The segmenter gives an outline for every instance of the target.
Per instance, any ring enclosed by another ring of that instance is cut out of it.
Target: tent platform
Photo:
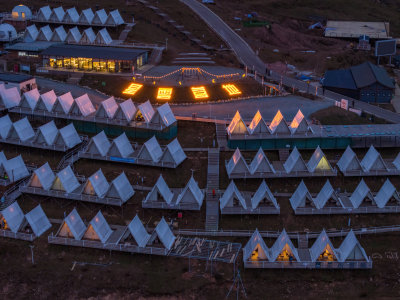
[[[344,176],[347,177],[351,177],[372,176],[391,176],[400,175],[400,170],[395,167],[393,163],[393,159],[389,160],[388,159],[384,159],[384,161],[387,167],[387,169],[377,170],[372,170],[367,172],[363,170],[359,170],[341,171]]]
[[[0,143],[2,143],[16,145],[34,148],[64,152],[65,152],[71,149],[63,145],[54,145],[56,144],[51,145],[39,143],[36,143],[33,138],[27,141],[22,142],[22,140],[9,138],[5,139],[0,138]],[[85,139],[87,137],[81,136],[80,137],[81,141]],[[78,144],[78,145],[82,143],[82,142]]]
[[[325,207],[321,209],[317,209],[314,207],[304,207],[298,208],[294,211],[296,215],[322,215],[345,214],[367,214],[390,213],[400,213],[400,205],[396,206],[388,206],[381,208],[372,205],[370,206],[363,206],[356,208],[350,207]]]
[[[244,214],[265,215],[279,215],[280,213],[280,209],[278,209],[273,206],[259,206],[253,210],[252,208],[251,210],[251,204],[246,208],[248,209],[244,209],[242,206],[226,207],[222,209],[221,210],[221,214],[224,215],[240,215]]]
[[[13,233],[13,232],[8,230],[0,229],[0,237],[15,239],[20,240],[28,241],[32,242],[36,237],[35,234],[31,233],[32,234],[27,233],[17,232],[18,233]]]
[[[330,262],[322,261],[324,262],[319,262],[303,261],[299,262],[279,261],[274,262],[264,261],[245,261],[244,264],[244,268],[274,269],[372,269],[372,261],[365,262],[357,261],[337,262],[337,261]]]
[[[191,203],[183,202],[176,204],[178,196],[184,190],[180,188],[170,188],[171,192],[173,193],[173,197],[170,204],[166,203],[163,198],[156,200],[158,201],[148,201],[146,202],[144,198],[142,201],[142,208],[164,209],[167,210],[187,210],[198,211],[201,209],[201,205],[197,203]],[[200,191],[204,192],[204,189]]]

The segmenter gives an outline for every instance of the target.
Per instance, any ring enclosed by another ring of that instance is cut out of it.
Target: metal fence
[[[19,232],[15,233],[11,231],[7,230],[0,229],[0,236],[2,237],[15,239],[28,241],[32,241],[37,237],[33,234],[23,233]]]

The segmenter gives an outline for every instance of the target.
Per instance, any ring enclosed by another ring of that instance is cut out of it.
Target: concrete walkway
[[[395,94],[391,102],[394,108],[397,113],[400,113],[400,88],[396,82]]]

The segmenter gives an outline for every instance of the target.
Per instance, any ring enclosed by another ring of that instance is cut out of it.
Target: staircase
[[[3,200],[0,204],[0,211],[4,210],[6,208],[13,203],[14,203],[17,198],[22,194],[19,189],[20,187],[25,185],[28,181],[29,181],[30,177],[29,175],[28,177],[19,181],[3,193],[2,199],[4,199],[4,203]]]
[[[302,261],[310,261],[311,259],[308,244],[308,235],[306,234],[300,234],[302,235],[298,235],[298,253],[301,260]]]
[[[205,229],[208,231],[214,231],[218,230],[219,214],[219,193],[217,192],[219,187],[219,149],[211,148],[208,152],[208,165],[207,178],[206,201],[206,222]],[[216,194],[217,195],[213,196],[212,190],[215,190]]]
[[[66,154],[60,161],[57,166],[57,171],[59,171],[63,169],[69,165],[71,165],[80,159],[79,152],[84,150],[87,144],[87,138],[83,138],[82,141],[82,142],[78,147],[73,149],[66,153]]]
[[[226,128],[225,124],[217,123],[216,124],[216,134],[218,146],[221,149],[227,148],[227,135]]]

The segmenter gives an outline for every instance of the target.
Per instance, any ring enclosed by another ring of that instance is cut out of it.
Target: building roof
[[[0,118],[0,134],[2,139],[6,139],[8,136],[11,129],[13,125],[11,120],[8,114]]]
[[[57,173],[57,177],[60,181],[62,186],[66,193],[71,193],[77,189],[80,185],[80,184],[74,173],[69,165],[68,166],[59,172]]]
[[[160,175],[156,183],[153,187],[151,191],[148,193],[145,199],[145,202],[158,201],[158,192],[167,204],[171,204],[174,195],[173,194],[162,176],[163,175]]]
[[[170,162],[176,164],[174,165],[178,165],[184,161],[187,157],[180,144],[177,138],[176,138],[168,144],[161,158],[162,163],[163,162]]]
[[[36,176],[40,183],[40,184],[44,190],[48,190],[51,188],[54,181],[56,177],[47,161],[46,163],[34,171],[34,172],[33,176],[37,175]]]
[[[232,207],[233,205],[233,198],[237,198],[244,209],[247,209],[247,205],[245,200],[244,198],[238,189],[233,180],[231,180],[231,181],[224,193],[220,199],[220,208],[221,210],[226,207]]]
[[[273,195],[271,191],[265,181],[266,180],[263,180],[256,192],[251,199],[252,208],[253,210],[257,208],[260,203],[263,199],[267,199],[276,209],[280,209],[276,199]]]
[[[64,220],[72,234],[75,240],[81,240],[87,228],[79,214],[75,208],[74,208]]]
[[[112,141],[109,151],[108,152],[109,157],[110,156],[114,156],[126,158],[130,156],[130,155],[134,153],[134,150],[129,140],[124,132],[119,136]]]
[[[269,161],[262,148],[261,146],[252,161],[249,167],[249,170],[251,174],[255,174],[256,172],[267,173],[276,173],[275,169]]]
[[[91,58],[104,59],[127,60],[133,61],[139,56],[149,51],[145,50],[141,50],[124,48],[108,47],[97,46],[75,45],[66,45],[53,45],[46,49],[40,54],[50,56],[74,57]]]
[[[45,143],[50,146],[51,145],[53,145],[56,139],[58,133],[58,129],[55,124],[54,120],[51,121],[39,127],[36,133],[35,141],[38,143]]]
[[[35,235],[38,237],[40,236],[49,229],[50,229],[52,225],[44,212],[40,204],[38,206],[25,215],[26,219],[27,220]]]
[[[136,215],[128,225],[128,229],[138,245],[140,247],[145,248],[147,244],[151,236],[152,235],[148,234],[139,217]]]
[[[88,153],[94,154],[98,154],[102,156],[106,156],[110,148],[111,144],[103,129],[103,131],[92,137],[89,143],[87,150]]]
[[[100,210],[96,215],[90,222],[90,224],[93,228],[93,229],[102,243],[106,243],[107,241],[110,237],[113,231],[111,229],[109,225]]]
[[[238,173],[242,173],[249,172],[249,168],[244,158],[241,153],[240,149],[236,148],[231,158],[227,164],[226,167],[228,175],[231,176],[231,174]]]
[[[23,225],[25,218],[25,216],[19,205],[17,201],[16,201],[4,209],[1,213],[1,214],[5,219],[9,228],[13,233],[17,233],[21,228]]]
[[[117,198],[121,199],[124,203],[130,199],[135,193],[135,192],[127,177],[123,171],[122,173],[111,182],[109,189],[106,194],[106,197]]]
[[[264,258],[270,261],[269,250],[258,230],[259,229],[256,229],[249,240],[243,248],[243,260],[246,261],[250,259],[254,250],[258,248],[259,256],[260,258]],[[260,249],[263,252],[260,256]],[[259,246],[260,248],[257,247]]]
[[[353,76],[350,70],[351,69],[341,69],[339,70],[330,70],[326,71],[324,77],[323,82],[323,86],[327,87],[340,88],[353,90],[357,90],[357,87],[353,78]]]
[[[197,182],[194,180],[193,176],[192,176],[187,184],[180,194],[179,194],[177,199],[176,204],[183,203],[190,203],[194,202],[198,204],[200,208],[201,206],[204,198],[204,194],[199,187]]]
[[[325,36],[329,37],[340,38],[358,38],[363,35],[366,35],[374,39],[384,39],[389,37],[388,27],[386,27],[386,22],[376,22],[354,21],[348,21],[328,20],[326,26],[325,32]]]
[[[83,193],[91,195],[96,195],[100,198],[103,198],[106,194],[109,189],[109,184],[103,173],[101,169],[97,171],[87,179],[87,181],[83,188]]]
[[[13,123],[13,128],[10,133],[10,137],[14,138],[18,138],[23,142],[27,141],[33,138],[35,135],[34,131],[30,123],[27,118],[27,117],[24,118],[19,120]]]
[[[166,222],[163,216],[162,218],[156,227],[155,230],[160,240],[166,249],[170,250],[172,247],[174,243],[176,238],[173,233],[169,226]]]

